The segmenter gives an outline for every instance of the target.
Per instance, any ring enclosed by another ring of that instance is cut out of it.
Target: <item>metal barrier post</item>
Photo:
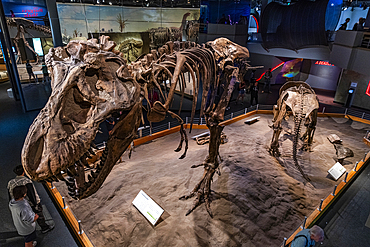
[[[365,113],[363,113],[361,118],[363,119],[365,115]]]
[[[322,113],[323,115],[325,111],[325,107],[323,107]]]
[[[354,168],[355,173],[357,171],[357,167],[358,163],[357,161]]]
[[[284,238],[283,245],[283,247],[287,246],[286,245],[287,238]]]
[[[200,118],[200,125],[204,124],[202,122],[202,118]]]
[[[247,109],[246,107],[244,110],[244,114],[246,114],[248,110]]]
[[[139,132],[139,136],[141,139],[142,135],[142,129],[140,129]]]
[[[302,227],[302,229],[305,229],[306,222],[307,218],[307,216],[305,216]]]
[[[344,183],[347,183],[347,180],[348,172],[346,172],[344,180]]]
[[[233,117],[233,113],[231,113],[231,120]]]
[[[78,233],[79,235],[83,234],[83,230],[81,226],[81,220],[78,220],[78,226],[79,230]]]
[[[188,124],[188,117],[186,117],[185,120],[186,120],[185,123]]]
[[[256,111],[258,111],[259,105],[258,103],[256,106]]]
[[[321,200],[318,210],[321,211],[322,211],[322,206],[324,199],[321,199]]]
[[[346,108],[345,111],[344,115],[346,116],[347,114],[348,108]]]
[[[65,202],[65,197],[62,197],[63,207],[63,209],[67,209],[68,207]]]
[[[172,123],[168,122],[168,129],[171,129],[171,124]]]
[[[150,126],[150,136],[152,136],[152,128]]]
[[[366,152],[365,154],[362,161],[365,162],[365,161],[367,154]]]
[[[337,185],[335,185],[332,195],[335,196],[336,188],[337,190]]]

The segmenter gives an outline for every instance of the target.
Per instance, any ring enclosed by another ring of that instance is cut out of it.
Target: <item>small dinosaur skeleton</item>
[[[224,38],[220,38],[200,46],[190,42],[169,42],[158,50],[154,50],[129,65],[114,48],[116,44],[106,36],[102,36],[99,43],[96,39],[72,41],[65,47],[52,48],[46,56],[46,63],[51,71],[52,81],[52,93],[46,105],[36,118],[31,126],[22,150],[22,163],[27,174],[33,179],[39,181],[55,181],[62,180],[66,182],[71,196],[76,199],[85,198],[95,193],[101,186],[122,154],[129,146],[135,137],[142,118],[142,99],[148,99],[148,89],[157,88],[160,92],[162,102],[156,100],[151,108],[146,109],[148,121],[154,122],[163,120],[167,113],[180,122],[181,141],[176,151],[181,151],[183,141],[185,141],[185,151],[180,158],[184,158],[188,147],[188,143],[182,119],[176,114],[169,110],[174,96],[176,85],[180,85],[182,95],[184,95],[184,73],[190,73],[193,83],[193,100],[191,118],[193,123],[198,93],[202,95],[200,115],[205,117],[206,124],[210,131],[209,153],[204,162],[193,167],[204,166],[204,174],[201,180],[190,194],[182,197],[183,200],[198,195],[188,214],[204,201],[208,212],[212,216],[210,205],[210,187],[213,176],[219,166],[219,155],[220,137],[224,126],[220,125],[234,86],[230,81],[232,72],[237,69],[234,64],[241,63],[249,57],[248,50]],[[91,145],[99,129],[99,124],[111,117],[118,119],[110,133],[99,164],[91,168],[87,161],[90,155],[95,155],[95,150]],[[169,90],[166,85],[166,80],[170,81]],[[203,91],[199,91],[200,79]],[[164,84],[164,93],[160,84]]]
[[[17,29],[17,33],[14,39],[14,43],[18,52],[18,57],[16,62],[17,64],[19,60],[22,61],[19,46],[20,39],[22,39],[26,47],[32,51],[35,54],[36,58],[36,64],[38,64],[39,60],[39,56],[29,44],[26,40],[25,37],[25,33],[27,33],[32,36],[27,30],[29,29],[36,30],[40,32],[43,32],[44,34],[51,35],[51,31],[50,27],[35,24],[35,23],[27,19],[18,17],[7,17],[6,19],[8,27],[9,26],[18,28]]]
[[[314,91],[307,83],[300,81],[292,81],[284,84],[279,91],[279,98],[277,104],[273,109],[274,116],[272,128],[273,128],[273,135],[269,151],[271,155],[280,156],[279,147],[279,136],[282,130],[281,123],[283,119],[289,117],[289,111],[291,111],[294,117],[295,124],[293,138],[293,159],[295,165],[302,175],[307,181],[311,181],[303,171],[297,160],[297,148],[302,120],[305,119],[306,132],[302,135],[301,139],[305,142],[303,148],[310,151],[317,122],[317,113],[319,106],[318,100]]]

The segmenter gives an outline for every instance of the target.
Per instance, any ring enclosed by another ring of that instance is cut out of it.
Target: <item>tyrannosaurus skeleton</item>
[[[317,122],[317,113],[319,105],[316,95],[312,88],[307,83],[300,81],[294,81],[292,82],[288,82],[282,86],[279,92],[279,98],[273,110],[274,116],[272,128],[273,128],[273,135],[269,151],[271,155],[278,156],[280,155],[279,149],[279,136],[282,130],[281,123],[284,118],[289,116],[289,111],[293,113],[295,123],[293,141],[293,159],[295,165],[302,175],[307,181],[311,181],[303,171],[297,160],[297,148],[302,120],[305,119],[306,132],[302,135],[301,139],[305,142],[303,148],[310,151]]]
[[[193,122],[198,93],[202,95],[200,115],[205,117],[206,124],[210,131],[210,139],[208,156],[202,164],[193,167],[204,166],[204,176],[189,195],[182,197],[184,200],[197,194],[197,198],[187,214],[194,210],[204,199],[207,210],[212,217],[210,206],[210,187],[213,176],[219,166],[219,156],[220,136],[224,126],[220,125],[234,86],[230,83],[231,75],[236,68],[233,64],[244,62],[249,56],[248,50],[224,38],[217,39],[200,46],[190,42],[170,42],[133,62],[129,65],[114,48],[116,44],[103,35],[100,40],[92,39],[85,41],[72,41],[65,47],[52,48],[46,56],[46,63],[51,70],[52,82],[52,93],[46,105],[41,111],[31,126],[22,151],[22,163],[28,175],[33,179],[39,181],[66,181],[69,193],[75,199],[85,198],[93,194],[99,189],[110,172],[123,153],[129,146],[135,137],[142,118],[142,99],[148,99],[148,89],[156,88],[160,89],[161,101],[154,102],[153,107],[146,109],[149,122],[162,121],[169,114],[180,122],[181,141],[176,151],[181,151],[183,141],[185,141],[185,153],[179,158],[184,158],[187,150],[187,139],[182,120],[179,116],[169,110],[173,98],[176,85],[180,85],[182,94],[184,94],[185,80],[184,73],[190,73],[193,83],[193,98],[191,122]],[[112,116],[117,119],[102,154],[100,163],[90,167],[87,160],[90,155],[94,155],[96,150],[91,146],[99,129],[99,124]],[[166,85],[166,80],[170,81],[169,90]],[[222,91],[217,101],[216,93]],[[203,91],[199,91],[200,79]]]

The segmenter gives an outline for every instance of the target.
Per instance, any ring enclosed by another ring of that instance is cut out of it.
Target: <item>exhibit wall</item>
[[[370,76],[360,74],[356,72],[349,70],[344,70],[340,79],[337,90],[335,96],[334,101],[340,103],[345,104],[347,99],[348,91],[350,87],[353,82],[357,84],[353,101],[352,106],[354,106],[370,110]]]
[[[335,91],[337,87],[338,78],[342,69],[338,67],[331,64],[326,61],[314,60],[304,60],[301,71],[301,80],[305,81],[313,88]]]
[[[93,33],[108,35],[119,45],[123,38],[127,39],[136,37],[129,37],[126,35],[121,36],[116,34],[149,32],[150,44],[143,44],[144,47],[148,45],[153,49],[160,47],[168,41],[197,41],[199,29],[198,21],[199,17],[199,8],[171,8],[149,7],[106,6],[98,5],[57,3],[57,8],[60,21],[61,30],[66,42],[71,39],[87,38],[91,38]]]

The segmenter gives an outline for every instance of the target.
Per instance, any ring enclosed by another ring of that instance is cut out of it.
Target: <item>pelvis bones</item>
[[[162,47],[144,56],[128,65],[119,52],[114,50],[116,44],[103,35],[98,42],[97,38],[84,41],[72,41],[64,48],[59,47],[51,50],[46,56],[46,62],[52,73],[52,93],[47,103],[31,125],[22,150],[22,162],[27,174],[36,181],[66,181],[69,193],[75,199],[85,198],[95,193],[101,186],[118,160],[134,139],[142,119],[143,109],[148,112],[148,121],[162,121],[167,114],[177,119],[181,125],[181,141],[176,151],[180,151],[185,140],[185,151],[180,158],[184,158],[187,150],[187,138],[182,119],[176,114],[169,110],[177,83],[184,95],[184,73],[190,73],[193,83],[193,106],[191,119],[193,123],[198,92],[202,94],[200,115],[205,117],[210,133],[209,153],[204,162],[193,167],[204,166],[204,174],[202,179],[190,194],[181,198],[186,199],[195,195],[198,196],[188,214],[204,201],[208,212],[212,215],[210,207],[210,185],[214,174],[218,167],[220,137],[223,127],[219,124],[223,119],[225,109],[230,99],[233,87],[230,82],[235,63],[241,63],[250,56],[248,50],[224,38],[217,39],[202,46],[192,43],[168,42]],[[99,162],[95,167],[90,167],[87,161],[88,157],[95,154],[95,149],[91,145],[98,131],[99,124],[111,117],[117,118]],[[143,108],[142,101],[145,97],[148,101],[148,89],[157,88],[160,92],[161,100],[154,102],[153,107]],[[219,101],[214,100],[221,87],[223,88]],[[203,82],[203,91],[199,92],[199,79]],[[164,87],[166,80],[170,80],[170,88]]]
[[[279,147],[279,136],[282,130],[281,123],[283,119],[289,117],[290,111],[293,113],[295,124],[293,138],[293,159],[295,165],[302,175],[307,181],[310,181],[309,177],[304,173],[297,160],[297,151],[298,141],[302,120],[305,119],[306,132],[302,135],[301,139],[305,141],[303,148],[310,151],[317,122],[317,113],[319,105],[316,95],[312,88],[307,83],[300,81],[291,81],[293,82],[288,82],[282,86],[279,92],[279,99],[273,110],[274,116],[272,128],[273,128],[273,135],[269,151],[271,155],[280,156]]]

